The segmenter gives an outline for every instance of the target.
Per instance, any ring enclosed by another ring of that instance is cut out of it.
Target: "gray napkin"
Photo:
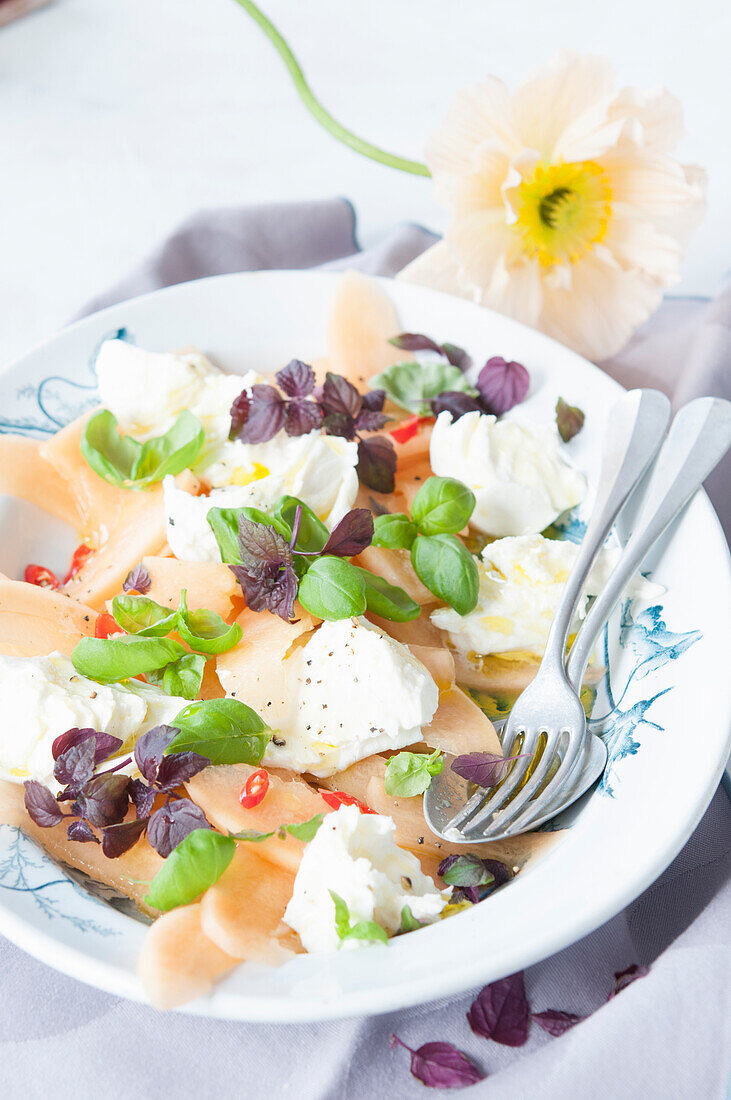
[[[516,1100],[563,1100],[590,1096],[603,1100],[641,1096],[648,1100],[724,1100],[731,1067],[731,805],[720,788],[694,835],[666,872],[632,905],[593,934],[526,972],[526,987],[534,1011],[553,1008],[592,1016],[557,1040],[533,1026],[527,1045],[514,1050],[473,1036],[464,1017],[476,991],[388,1016],[309,1025],[246,1025],[166,1014],[92,990],[47,968],[0,939],[0,1095],[7,1098],[66,1097],[78,1091],[107,1100],[198,1096],[222,1099],[297,1096],[298,1100],[376,1100],[425,1096],[422,1085],[409,1075],[406,1052],[388,1047],[392,1031],[414,1048],[428,1041],[449,1041],[467,1052],[489,1076],[465,1095]],[[204,212],[189,220],[131,276],[86,308],[85,313],[153,288],[216,273],[267,268],[356,267],[378,274],[394,274],[435,239],[418,226],[400,226],[372,250],[358,250],[352,208],[343,200]],[[651,384],[667,390],[678,404],[706,392],[729,396],[731,288],[726,287],[713,302],[670,299],[621,355],[602,366],[626,385]],[[650,973],[606,1004],[613,972],[635,962],[652,964]],[[731,522],[728,471],[711,485],[717,509]],[[424,963],[438,968],[439,958]]]

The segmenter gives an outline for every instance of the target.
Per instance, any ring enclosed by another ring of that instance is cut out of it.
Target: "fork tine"
[[[586,747],[586,737],[570,739],[563,758],[555,774],[549,781],[541,792],[540,797],[533,802],[522,800],[520,807],[516,798],[515,808],[523,811],[512,819],[511,830],[524,831],[530,828],[530,823],[538,817],[542,817],[547,806],[558,801],[560,795],[574,776],[576,766]]]
[[[493,812],[492,821],[485,823],[485,817],[482,818],[484,835],[487,840],[510,826],[521,811],[530,801],[549,773],[562,733],[567,732],[564,727],[547,731],[547,739],[542,756],[533,773],[523,787],[510,802]],[[479,827],[477,814],[470,823],[469,830]],[[543,802],[543,795],[539,801]]]
[[[492,793],[481,788],[476,792],[449,822],[447,828],[462,830],[474,815],[479,812],[489,799],[498,792],[493,789]],[[516,732],[510,737],[511,731],[507,723],[503,731],[502,747],[504,756],[512,756],[520,730]],[[522,761],[515,761],[507,778],[511,778],[513,773]],[[506,750],[506,742],[510,738],[510,750]],[[502,791],[506,781],[498,789]]]
[[[504,756],[513,756],[519,735],[523,734],[524,740],[522,748],[523,759],[517,760],[513,763],[506,779],[483,798],[476,810],[469,814],[469,819],[461,826],[465,834],[471,833],[478,823],[487,819],[507,801],[523,780],[533,760],[538,744],[540,733],[535,730],[527,730],[524,726],[516,724],[513,728],[509,724],[506,732],[510,739],[510,749],[504,748]]]

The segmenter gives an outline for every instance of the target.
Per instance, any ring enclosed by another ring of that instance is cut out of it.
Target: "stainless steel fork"
[[[566,644],[576,608],[588,574],[611,529],[618,514],[654,458],[664,437],[670,415],[669,399],[656,390],[635,390],[623,395],[610,412],[603,461],[593,514],[552,623],[543,658],[535,678],[514,704],[505,726],[502,745],[505,757],[521,752],[506,778],[492,793],[477,792],[449,822],[449,835],[454,839],[455,829],[469,839],[475,832],[486,838],[498,830],[502,832],[546,779],[561,741],[568,741],[564,756],[575,749],[574,760],[583,746],[587,719],[578,695],[567,679],[564,665]],[[536,765],[534,759],[542,741],[544,746]]]

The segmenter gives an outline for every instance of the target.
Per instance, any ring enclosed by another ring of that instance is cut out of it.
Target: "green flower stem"
[[[362,155],[393,168],[416,175],[428,177],[432,174],[425,164],[397,156],[379,148],[360,138],[340,124],[324,107],[315,96],[309,86],[299,64],[287,43],[279,32],[252,0],[235,0],[259,26],[276,48],[283,60],[291,76],[302,101],[315,119],[338,140]]]

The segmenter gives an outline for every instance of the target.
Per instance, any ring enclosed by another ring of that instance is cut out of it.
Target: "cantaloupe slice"
[[[82,528],[82,519],[77,506],[77,500],[68,482],[48,459],[41,455],[41,441],[11,434],[2,434],[0,438],[0,491],[27,500],[78,530]]]
[[[216,612],[229,623],[243,608],[243,599],[240,587],[228,566],[222,563],[180,561],[172,557],[146,556],[142,562],[149,572],[152,583],[146,595],[163,606],[178,606],[181,589],[186,589],[189,610],[205,608]]]
[[[332,303],[328,327],[328,355],[333,371],[344,376],[361,391],[367,388],[368,379],[392,364],[414,358],[411,354],[396,348],[387,341],[400,332],[401,328],[394,306],[385,291],[373,280],[355,271],[347,271],[338,283]]]
[[[132,848],[117,859],[110,859],[104,856],[99,845],[68,840],[65,823],[49,828],[40,828],[30,818],[24,806],[24,789],[22,785],[0,780],[0,822],[18,827],[28,836],[35,841],[55,859],[87,874],[95,881],[107,884],[133,900],[144,912],[153,913],[143,900],[149,889],[148,884],[163,864],[163,860],[152,848],[144,836]]]
[[[479,663],[474,663],[458,651],[454,651],[456,681],[467,688],[484,691],[494,697],[510,699],[515,698],[535,678],[541,660],[536,656],[525,653],[491,655],[479,659]],[[590,665],[586,671],[583,682],[587,685],[594,685],[603,677],[605,670],[601,665]]]
[[[239,960],[227,955],[204,934],[201,925],[201,904],[197,903],[175,909],[160,916],[147,933],[138,960],[138,975],[151,1005],[161,1010],[167,1010],[209,993],[215,980],[224,973],[238,965]]]
[[[40,456],[54,468],[73,496],[80,538],[93,547],[95,552],[76,576],[65,588],[70,595],[99,611],[106,601],[118,592],[127,574],[144,556],[158,553],[165,544],[165,530],[161,488],[157,486],[142,492],[120,489],[107,483],[90,468],[81,456],[80,441],[89,413],[72,422],[40,446]]]
[[[317,814],[329,812],[329,808],[320,795],[298,776],[281,770],[269,770],[270,782],[266,795],[258,806],[248,809],[242,807],[239,800],[240,793],[246,781],[255,769],[245,764],[208,767],[185,784],[190,798],[202,808],[212,825],[224,832],[237,833],[248,830],[264,833],[277,830],[281,825],[303,823]],[[293,874],[297,872],[305,844],[289,834],[283,841],[276,835],[264,841],[251,842],[256,854]]]
[[[418,424],[416,434],[403,443],[393,440],[398,462],[396,479],[398,484],[402,476],[412,472],[414,467],[422,467],[429,462],[430,446],[433,425],[432,421],[423,421]],[[387,425],[384,431],[388,432],[389,426]],[[416,473],[422,472],[417,468]],[[429,476],[431,472],[429,467]]]
[[[272,714],[278,717],[286,711],[287,698],[286,671],[281,663],[300,638],[315,627],[317,621],[296,604],[295,613],[296,622],[288,623],[270,612],[254,612],[247,608],[236,618],[243,630],[242,640],[235,647],[217,658],[216,668],[219,679],[225,691],[254,709],[263,716]]]
[[[501,745],[491,721],[470,697],[457,686],[440,694],[438,709],[431,724],[422,730],[422,740],[429,746],[456,755],[472,752],[488,752],[502,755]]]
[[[252,845],[243,842],[238,844],[234,858],[218,882],[208,889],[201,900],[201,926],[204,933],[223,951],[230,956],[275,965],[283,963],[294,954],[298,941],[282,922],[285,909],[292,895],[294,876],[283,869],[261,858],[252,851]]]
[[[391,584],[401,587],[416,602],[423,607],[435,606],[439,601],[418,578],[411,564],[410,553],[406,550],[393,550],[370,546],[354,559],[355,563],[382,577]]]
[[[444,647],[436,647],[411,644],[409,648],[411,652],[429,671],[442,693],[454,686],[455,678],[455,672],[454,659],[452,653]]]
[[[41,656],[58,650],[69,657],[74,647],[83,636],[93,636],[97,612],[56,591],[23,582],[0,577],[0,653],[6,656]]]
[[[375,625],[395,639],[409,646],[417,646],[431,648],[439,648],[444,646],[444,634],[431,621],[427,612],[422,611],[419,617],[409,622],[397,622],[383,619],[367,611],[366,617]]]

